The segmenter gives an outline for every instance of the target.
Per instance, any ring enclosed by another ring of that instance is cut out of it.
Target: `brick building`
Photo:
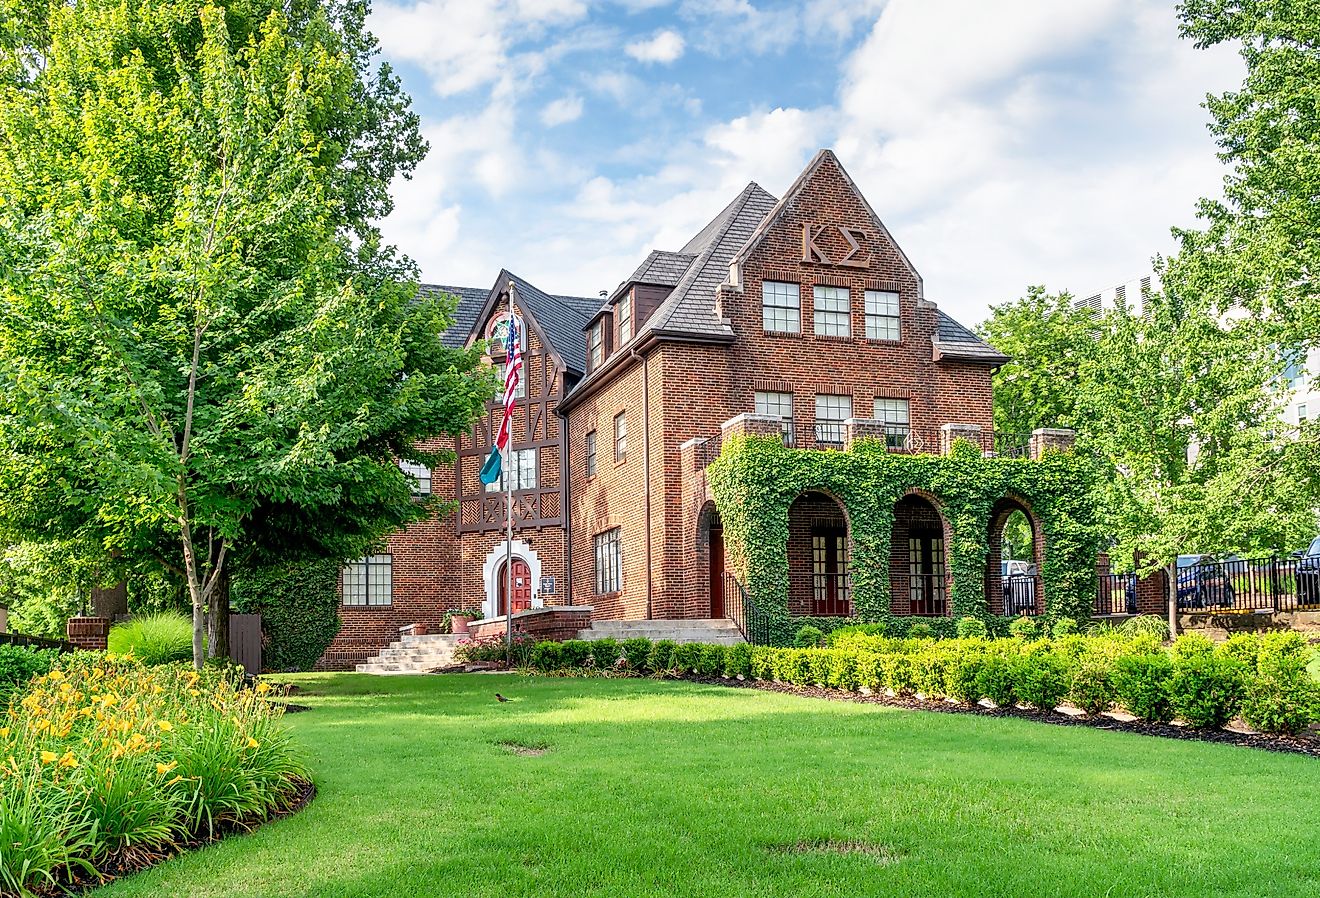
[[[982,440],[987,451],[1001,451],[992,440],[991,374],[1008,359],[924,299],[921,277],[832,153],[823,149],[779,200],[752,182],[687,244],[675,250],[655,250],[605,299],[551,295],[504,270],[489,290],[431,286],[459,297],[458,315],[446,339],[458,346],[499,334],[511,301],[526,323],[527,395],[519,404],[513,436],[515,486],[514,609],[552,605],[591,606],[595,619],[724,618],[722,529],[701,475],[729,428],[768,427],[801,448],[838,449],[861,432],[884,441],[893,452],[941,453],[956,435]],[[459,500],[458,513],[396,533],[381,553],[345,568],[341,631],[323,661],[338,668],[364,660],[410,624],[438,625],[447,609],[479,606],[488,617],[502,613],[504,493],[483,489],[477,477],[501,411],[494,402],[470,435],[459,440],[454,470],[416,473],[420,487]],[[824,493],[804,493],[790,512],[789,552],[795,613],[849,615],[848,527],[842,507]],[[891,572],[895,613],[947,614],[946,534],[933,497],[912,494],[898,506]]]

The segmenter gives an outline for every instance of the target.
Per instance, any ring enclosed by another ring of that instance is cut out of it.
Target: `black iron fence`
[[[989,439],[985,440],[983,450],[997,457],[1018,458],[1031,458],[1030,448],[1031,434],[994,431],[988,435]]]
[[[1001,582],[1003,609],[1003,613],[1008,616],[1036,616],[1043,612],[1042,604],[1039,600],[1042,594],[1038,576],[1022,574],[1002,578]]]
[[[1134,574],[1107,574],[1099,576],[1094,614],[1100,616],[1137,614],[1136,593],[1136,578]]]
[[[41,649],[53,649],[64,653],[75,652],[75,646],[69,642],[13,633],[0,633],[0,644],[6,644]]]
[[[725,571],[723,578],[723,596],[726,615],[734,621],[743,637],[752,645],[769,645],[771,642],[769,620],[756,606],[743,586],[732,573]]]
[[[1303,610],[1320,610],[1320,563],[1316,559],[1271,557],[1254,559],[1205,560],[1176,567],[1177,610],[1188,612],[1229,613],[1288,612]],[[1095,611],[1097,615],[1137,614],[1137,576],[1130,573],[1099,576]],[[1166,607],[1167,596],[1162,594],[1159,605]]]

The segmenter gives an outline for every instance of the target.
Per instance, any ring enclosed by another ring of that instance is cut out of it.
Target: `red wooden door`
[[[851,613],[849,579],[847,565],[846,532],[833,528],[815,528],[812,534],[813,590],[812,614],[820,616],[847,616]]]
[[[709,572],[710,618],[721,619],[726,616],[723,589],[724,561],[724,549],[722,525],[716,520],[711,523],[709,542]]]
[[[518,558],[514,558],[511,563],[513,579],[513,613],[530,609],[532,590],[530,571],[526,562]],[[503,615],[507,613],[507,593],[508,585],[507,568],[502,568],[499,581],[500,585],[499,614]]]

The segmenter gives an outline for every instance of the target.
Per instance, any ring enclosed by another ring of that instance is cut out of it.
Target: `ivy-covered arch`
[[[948,528],[948,561],[953,580],[949,598],[953,617],[989,615],[984,583],[990,517],[996,502],[1006,495],[1020,496],[1033,509],[1046,545],[1041,573],[1048,617],[1088,618],[1095,592],[1095,562],[1099,533],[1094,474],[1086,460],[1068,452],[1048,451],[1039,459],[987,458],[970,442],[957,440],[948,456],[893,454],[880,441],[862,440],[844,452],[792,449],[773,436],[732,436],[709,470],[709,483],[722,518],[727,560],[761,613],[769,619],[771,640],[785,643],[804,622],[830,629],[846,621],[883,621],[891,618],[889,569],[890,541],[896,503],[912,490],[935,497]],[[823,492],[836,498],[846,509],[851,540],[853,619],[807,619],[788,616],[788,508],[799,495],[808,491]]]

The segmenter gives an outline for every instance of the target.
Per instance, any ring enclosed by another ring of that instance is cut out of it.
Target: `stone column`
[[[1030,440],[1030,454],[1032,459],[1040,459],[1046,450],[1063,451],[1069,451],[1075,446],[1076,435],[1074,430],[1063,428],[1041,428],[1033,431]]]
[[[107,647],[108,631],[111,623],[108,618],[100,617],[79,617],[70,619],[67,623],[66,628],[67,640],[80,649],[105,651]]]
[[[941,426],[940,449],[942,455],[949,455],[954,441],[960,438],[968,440],[977,446],[983,448],[982,431],[981,425],[960,423],[948,423]]]
[[[866,439],[879,440],[882,444],[886,444],[886,437],[885,422],[875,419],[848,418],[844,420],[845,435],[844,450],[849,450],[856,441]]]

